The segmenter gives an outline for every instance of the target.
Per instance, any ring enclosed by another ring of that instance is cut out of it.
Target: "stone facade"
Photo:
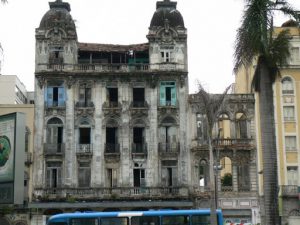
[[[178,208],[206,208],[210,206],[209,182],[206,178],[207,174],[208,148],[199,126],[203,106],[196,95],[189,95],[188,84],[187,43],[187,33],[182,16],[176,8],[176,2],[166,1],[157,1],[157,7],[150,24],[147,43],[132,45],[115,45],[82,43],[78,42],[75,25],[70,14],[70,5],[61,1],[51,2],[50,9],[44,16],[36,31],[35,114],[34,159],[32,179],[33,185],[32,201],[29,206],[37,210],[32,212],[32,221],[41,221],[44,215],[50,215],[60,212],[99,210],[124,210]],[[214,145],[216,154],[228,169],[217,174],[219,197],[219,204],[228,218],[240,218],[250,222],[257,219],[252,216],[254,210],[258,211],[255,134],[254,129],[254,99],[252,95],[228,95],[226,99],[226,107],[221,115],[227,115],[227,123],[230,135],[215,137]],[[232,181],[224,185],[222,180],[226,172]],[[244,176],[250,177],[249,182],[245,181]]]

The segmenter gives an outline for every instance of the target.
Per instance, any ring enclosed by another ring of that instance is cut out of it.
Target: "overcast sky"
[[[190,93],[194,93],[196,89],[195,81],[199,80],[211,93],[220,93],[229,85],[234,82],[233,67],[233,50],[236,31],[239,26],[244,5],[244,0],[177,0],[177,8],[182,14],[188,33],[188,53],[189,75]],[[79,42],[118,44],[135,44],[147,42],[146,37],[152,16],[156,8],[156,0],[68,0],[71,6],[71,15],[76,22],[78,39]],[[4,75],[17,75],[29,91],[34,91],[34,68],[35,30],[38,26],[43,16],[49,9],[48,0],[9,0],[8,4],[0,5],[0,42],[4,50],[4,59],[1,72]],[[296,9],[300,10],[300,0],[289,0]],[[275,25],[279,26],[287,19],[279,18]]]

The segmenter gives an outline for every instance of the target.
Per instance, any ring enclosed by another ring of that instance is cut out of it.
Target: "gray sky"
[[[212,93],[222,92],[227,86],[234,82],[233,67],[233,50],[236,31],[240,24],[244,4],[244,0],[177,0],[177,8],[181,13],[184,19],[185,25],[188,30],[188,52],[189,74],[190,93],[194,93],[197,88],[195,84],[197,79]],[[147,42],[146,37],[152,16],[156,8],[156,0],[68,0],[71,6],[71,13],[74,20],[76,20],[77,32],[79,42],[122,44],[134,44]],[[34,70],[35,30],[38,26],[43,16],[49,9],[48,0],[9,0],[8,4],[0,6],[0,42],[4,50],[4,59],[1,74],[6,75],[17,75],[29,91],[34,90]],[[296,9],[300,10],[300,0],[289,0]],[[275,25],[280,26],[287,18],[278,18]]]

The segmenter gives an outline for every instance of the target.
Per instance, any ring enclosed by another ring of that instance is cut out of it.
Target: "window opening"
[[[294,90],[293,83],[292,79],[289,77],[285,77],[284,79],[283,77],[282,84],[282,94],[294,94]]]
[[[117,133],[117,128],[113,127],[111,128],[112,127],[107,127],[106,130],[106,151],[111,152],[116,152],[118,151],[117,146],[118,146]]]
[[[90,144],[91,139],[90,135],[91,137],[90,133],[91,135],[91,128],[79,128],[80,135],[79,144]]]
[[[145,89],[143,88],[133,88],[133,106],[136,107],[144,107],[145,97]]]
[[[134,149],[136,153],[139,152],[143,152],[144,148],[143,149],[144,143],[144,128],[136,127],[134,127],[133,130],[133,140],[135,149]]]
[[[133,170],[134,174],[134,187],[144,187],[145,185],[145,169],[135,169]]]
[[[90,164],[87,162],[80,162],[78,168],[78,183],[79,187],[90,187],[91,169]]]
[[[110,106],[111,107],[117,107],[118,105],[118,88],[108,88],[108,98]]]

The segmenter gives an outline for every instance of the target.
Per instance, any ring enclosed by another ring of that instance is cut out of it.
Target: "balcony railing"
[[[132,143],[132,153],[136,153],[139,154],[139,153],[143,154],[147,154],[147,143]]]
[[[92,154],[93,148],[92,149],[93,145],[91,144],[77,144],[76,151],[76,153],[81,154]]]
[[[235,139],[230,138],[226,138],[224,139],[215,139],[213,140],[213,144],[215,147],[230,146],[236,145],[237,146],[246,146],[253,145],[253,139],[243,138],[233,138]]]
[[[137,199],[135,198],[141,199],[145,198],[146,199],[169,199],[188,198],[189,194],[189,191],[187,187],[130,187],[98,188],[92,188],[88,187],[86,188],[36,188],[34,191],[34,196],[39,196],[39,200],[50,201],[52,200],[55,201],[59,198],[67,198],[67,196],[71,196],[76,199],[80,200],[80,199],[84,200],[88,199],[92,200],[97,199],[109,199],[114,198],[118,195],[118,199]]]
[[[133,101],[131,104],[131,108],[148,108],[148,105],[146,101]]]
[[[58,143],[52,144],[47,143],[45,144],[44,145],[44,153],[47,155],[60,155],[64,153],[65,147],[64,143],[56,144]]]
[[[120,108],[121,106],[122,105],[118,102],[111,101],[107,101],[103,103],[103,108]]]
[[[169,143],[162,142],[158,144],[158,148],[161,153],[178,153],[180,150],[180,144],[179,142],[175,142]]]
[[[79,108],[93,108],[94,107],[94,103],[91,101],[84,102],[80,101],[78,102],[76,102],[75,106]]]
[[[62,102],[55,101],[51,102],[45,102],[45,107],[50,108],[65,108],[66,105],[65,102]]]
[[[103,63],[85,64],[74,64],[55,63],[51,63],[49,64],[39,64],[38,67],[38,71],[60,71],[64,72],[73,71],[77,72],[76,71],[80,72],[84,71],[95,72],[124,72],[147,71],[184,71],[186,67],[182,64],[172,63],[160,63],[154,64],[138,63],[134,64],[130,63],[126,64],[107,64]]]
[[[120,151],[120,145],[116,143],[105,143],[105,153],[118,153],[119,155]]]
[[[287,197],[298,197],[298,186],[296,185],[282,185],[281,187],[280,185],[281,191],[282,196]]]

